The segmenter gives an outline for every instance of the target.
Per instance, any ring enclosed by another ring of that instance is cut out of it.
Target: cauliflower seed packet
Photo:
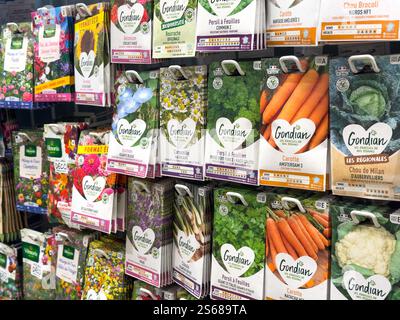
[[[400,212],[398,205],[384,204],[375,205],[367,201],[354,202],[346,201],[337,201],[330,204],[330,214],[332,218],[331,285],[330,299],[335,300],[400,300]]]
[[[337,58],[332,60],[330,64],[330,125],[332,176],[332,194],[384,200],[400,200],[400,170],[398,164],[400,160],[400,64],[400,55],[386,55],[382,56],[362,55],[348,58]]]
[[[205,177],[213,179],[223,180],[252,185],[258,185],[258,166],[260,118],[259,112],[260,86],[262,78],[261,61],[241,61],[226,60],[211,64],[208,81],[208,99],[205,162]]]

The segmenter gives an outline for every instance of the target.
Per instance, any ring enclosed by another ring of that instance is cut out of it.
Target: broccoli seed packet
[[[331,290],[330,299],[335,300],[400,300],[400,270],[399,266],[400,256],[400,213],[397,205],[383,204],[376,205],[366,201],[359,202],[337,201],[330,205],[330,214],[332,218],[332,247],[331,256],[332,260],[331,271]]]
[[[261,61],[236,62],[231,59],[211,64],[208,81],[208,100],[206,146],[205,157],[205,176],[209,178],[223,180],[252,185],[258,185],[258,168],[259,132],[260,125],[259,114],[260,85],[262,78]]]
[[[400,127],[399,123],[400,99],[400,55],[384,56],[378,56],[364,55],[347,58],[337,58],[332,60],[330,66],[330,111],[331,121],[330,125],[331,141],[332,188],[333,194],[374,199],[400,200],[400,172],[397,164],[400,160]]]
[[[206,92],[207,86],[207,66],[182,67],[178,66],[176,71],[172,67],[160,69],[160,152],[162,167],[162,175],[176,177],[185,178],[193,180],[204,180],[204,160],[207,94]]]
[[[263,300],[264,293],[265,228],[266,212],[266,194],[256,191],[239,188],[222,187],[214,190],[214,214],[212,252],[211,287],[211,298],[218,300]]]

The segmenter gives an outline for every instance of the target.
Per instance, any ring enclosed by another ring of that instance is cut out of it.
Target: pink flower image
[[[100,161],[98,155],[92,154],[85,156],[84,163],[82,167],[86,175],[94,176],[94,175],[98,174],[98,170],[100,165]]]
[[[32,94],[28,92],[24,92],[22,98],[22,99],[24,102],[28,102],[32,101]]]

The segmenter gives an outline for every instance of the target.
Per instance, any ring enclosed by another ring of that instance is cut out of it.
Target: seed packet
[[[125,254],[123,244],[115,241],[106,241],[95,240],[90,243],[85,272],[85,280],[83,290],[82,300],[125,300],[127,296],[127,288],[124,275],[125,271],[124,265],[125,261]]]
[[[294,56],[286,56],[279,58],[272,58],[263,60],[263,67],[265,74],[260,100],[260,111],[262,120],[260,150],[259,154],[260,184],[268,186],[288,187],[321,191],[325,191],[326,186],[329,122],[328,110],[329,106],[329,88],[328,58],[324,56],[298,59]]]
[[[394,0],[366,1],[368,0],[357,1],[333,0],[331,1],[321,1],[319,29],[320,31],[320,40],[326,42],[359,41],[388,41],[399,40],[399,28],[400,8],[398,5],[398,1]]]
[[[3,243],[0,243],[0,300],[18,300],[22,299],[23,292],[22,291],[22,274],[21,266],[18,260],[17,252],[17,248],[14,246],[9,246]]]
[[[261,50],[264,46],[264,41],[261,41],[256,35],[265,31],[265,20],[264,27],[260,25],[263,11],[265,16],[265,5],[264,1],[253,0],[227,1],[199,0],[196,39],[197,51],[203,52],[224,51],[246,51],[253,50],[257,45],[257,38],[260,46],[257,48]]]
[[[26,229],[22,229],[21,232],[23,259],[23,277],[24,299],[27,300],[54,300],[55,296],[55,290],[56,286],[55,279],[55,262],[53,259],[56,247],[55,238],[53,234],[47,232],[43,233],[34,230]]]
[[[258,166],[259,132],[260,125],[259,116],[260,84],[262,78],[261,65],[260,61],[237,62],[233,60],[224,60],[224,61],[211,64],[208,86],[208,101],[205,164],[205,174],[208,178],[231,181],[245,184],[258,185]]]
[[[152,38],[153,0],[147,0],[133,1],[125,0],[112,0],[111,5],[111,63],[118,63],[141,64],[149,64],[153,62],[151,56]]]
[[[108,7],[108,3],[98,3],[90,5],[78,4],[76,5],[77,12],[75,26],[74,54],[76,103],[81,104],[101,106],[109,106],[111,97],[110,94],[110,66],[108,28],[109,24]]]
[[[332,200],[332,196],[304,192],[300,193],[289,189],[281,189],[267,195],[266,245],[265,280],[265,299],[282,300],[328,300],[328,286],[330,262],[330,220],[328,212],[329,204]]]
[[[154,0],[154,9],[153,44],[153,58],[194,57],[196,50],[196,28],[197,6],[197,0],[182,0],[178,1],[164,0]]]
[[[76,167],[73,172],[73,183],[71,213],[71,222],[78,224],[87,228],[107,233],[111,233],[115,188],[116,178],[116,174],[110,173],[106,170],[106,166],[109,136],[109,130],[99,129],[97,130],[83,130],[80,136],[76,160]]]
[[[400,200],[400,176],[398,171],[400,130],[398,124],[399,115],[400,56],[364,56],[353,56],[348,59],[342,58],[333,59],[330,65],[330,95],[331,101],[330,111],[332,178],[332,190],[334,194],[375,199]]]
[[[83,286],[84,282],[86,261],[89,246],[90,242],[94,240],[96,234],[87,232],[80,232],[69,228],[65,226],[54,227],[53,230],[55,237],[57,248],[55,255],[56,265],[56,300],[81,300]]]
[[[158,71],[141,72],[139,73],[131,70],[121,73],[116,82],[119,84],[117,89],[116,108],[113,118],[112,128],[112,132],[110,136],[110,146],[108,154],[107,167],[107,171],[138,177],[145,178],[147,174],[151,155],[153,141],[156,137],[155,131],[158,127],[159,112],[158,105]]]
[[[38,10],[32,13],[33,29],[35,37],[35,41],[34,45],[35,55],[34,65],[35,101],[39,102],[56,101],[73,101],[73,86],[74,82],[73,55],[73,26],[74,6],[64,6],[49,9],[45,7]]]
[[[7,107],[28,109],[32,107],[33,101],[33,62],[34,56],[33,39],[33,35],[31,31],[31,24],[26,22],[17,24],[13,23],[7,25],[3,30],[3,35],[4,55],[3,66],[2,91],[0,94],[0,101],[4,100],[4,105]]]
[[[256,191],[238,188],[223,187],[214,190],[214,219],[213,228],[211,286],[211,298],[218,300],[262,300],[264,288],[264,269],[265,247],[266,194]]]
[[[207,93],[206,94],[207,80],[207,66],[181,67],[179,66],[160,69],[160,129],[161,133],[160,140],[160,150],[162,169],[162,175],[176,177],[185,178],[193,180],[204,180],[204,171],[203,173],[205,140]]]
[[[173,203],[174,197],[172,180],[166,179],[153,182],[147,180],[143,180],[132,178],[128,178],[128,187],[129,193],[128,202],[126,244],[126,274],[157,287],[162,287],[172,283],[172,233]]]
[[[175,186],[175,202],[174,206],[175,210],[173,226],[174,239],[173,254],[173,280],[194,296],[198,298],[208,297],[210,285],[211,251],[211,235],[212,213],[213,208],[212,203],[212,188],[208,186],[201,187],[196,185],[178,182]]]
[[[381,203],[376,205],[366,201],[359,202],[351,201],[338,201],[331,204],[330,209],[332,220],[332,245],[331,290],[330,299],[335,300],[400,300],[400,274],[399,270],[400,244],[400,213],[398,209],[398,205],[386,204]]]
[[[47,159],[49,163],[49,181],[48,204],[48,215],[50,223],[62,223],[75,228],[79,228],[79,226],[70,222],[73,179],[73,173],[75,166],[79,136],[82,129],[87,125],[83,123],[58,123],[56,124],[45,124],[43,137],[47,150]]]
[[[48,165],[46,149],[44,143],[42,130],[25,130],[21,131],[13,131],[13,138],[14,174],[17,209],[34,213],[47,214],[47,205],[49,181],[48,180]]]
[[[314,46],[318,45],[318,27],[320,7],[320,0],[267,0],[267,46]]]

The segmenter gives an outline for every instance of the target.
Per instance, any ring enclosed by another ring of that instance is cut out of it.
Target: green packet
[[[14,246],[9,246],[3,243],[0,243],[0,300],[18,300],[22,298],[22,280],[21,267],[19,263],[18,258],[17,248]]]
[[[197,0],[178,0],[174,1],[168,0],[155,0],[154,5],[153,45],[153,58],[194,57],[196,50],[196,27],[197,5]]]
[[[335,300],[400,300],[400,212],[398,204],[366,201],[347,201],[336,201],[330,205],[330,213],[332,220],[331,280],[330,299]]]
[[[211,298],[221,300],[263,300],[264,291],[265,233],[266,209],[266,193],[243,188],[223,187],[214,190],[214,224],[212,248],[211,291]]]

